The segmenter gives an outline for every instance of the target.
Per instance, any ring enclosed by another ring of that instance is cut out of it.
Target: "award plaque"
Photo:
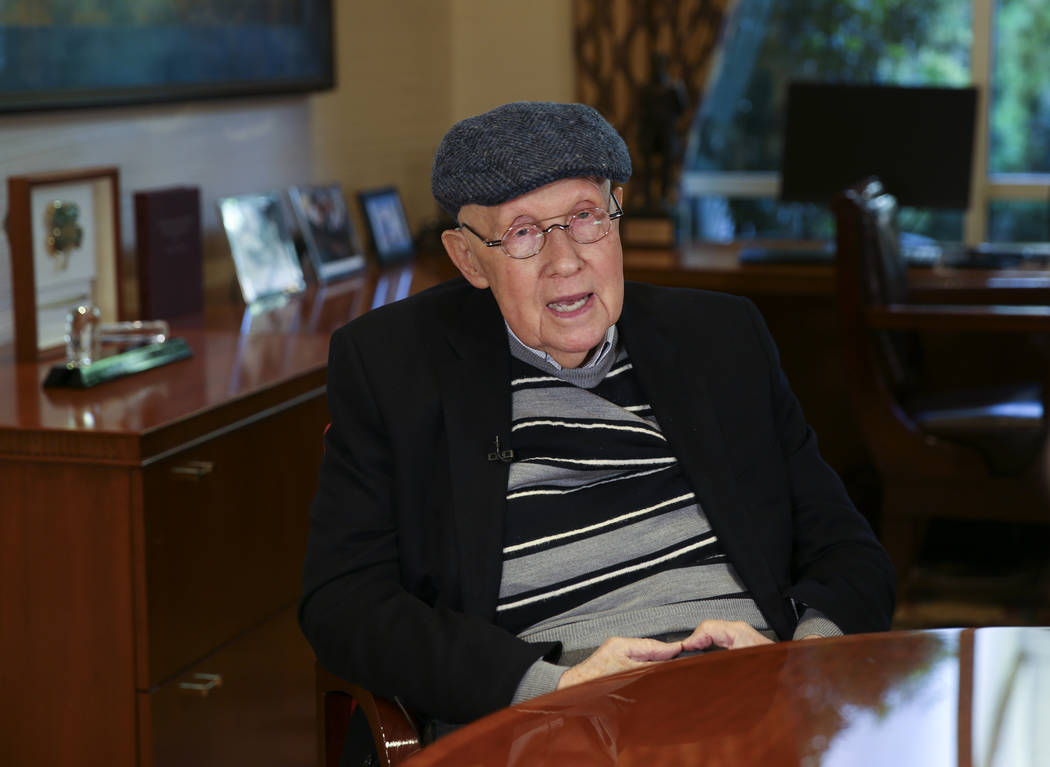
[[[139,347],[102,358],[88,365],[77,365],[69,363],[56,365],[51,368],[43,384],[47,388],[59,387],[84,389],[173,362],[191,357],[192,351],[183,338],[173,338],[162,342]]]

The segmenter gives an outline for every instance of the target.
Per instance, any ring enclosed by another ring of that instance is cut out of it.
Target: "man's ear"
[[[466,237],[462,231],[449,229],[442,232],[441,239],[443,245],[451,260],[467,281],[475,287],[483,289],[489,287],[489,282],[482,271],[475,255],[471,250],[467,242]]]

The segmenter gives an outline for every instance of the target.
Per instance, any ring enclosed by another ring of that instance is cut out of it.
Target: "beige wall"
[[[452,0],[451,119],[456,120],[485,111],[506,102],[523,100],[550,101],[575,101],[575,74],[572,50],[572,0],[533,0],[525,4],[508,0]]]
[[[338,0],[336,4],[337,89],[318,95],[66,112],[0,117],[0,176],[99,165],[117,165],[122,178],[122,242],[128,255],[134,248],[132,196],[133,191],[183,183],[201,186],[211,286],[231,279],[232,269],[215,215],[215,199],[225,195],[282,188],[294,183],[337,181],[351,199],[358,189],[391,184],[401,189],[412,227],[419,228],[437,213],[429,191],[429,171],[433,153],[443,133],[454,120],[513,99],[572,100],[571,0],[534,0],[523,14],[520,3],[507,0]],[[0,345],[12,338],[9,250],[5,236],[0,239]],[[0,210],[7,211],[6,183],[0,186]]]
[[[337,92],[314,98],[313,115],[314,176],[341,182],[349,196],[357,189],[389,184],[399,187],[414,230],[436,217],[438,211],[428,189],[432,156],[443,134],[453,122],[512,100],[573,100],[574,90],[570,0],[534,0],[524,14],[520,3],[507,0],[401,0],[397,3],[355,2],[339,5],[338,38],[340,42]]]
[[[417,229],[434,209],[426,182],[434,149],[448,122],[448,105],[452,88],[448,51],[451,26],[447,1],[405,0],[398,2],[371,2],[355,0],[338,4],[336,17],[338,48],[337,90],[312,98],[312,138],[315,178],[340,182],[349,198],[358,190],[391,184],[399,188],[412,226]]]
[[[0,174],[5,180],[0,189],[0,210],[8,211],[6,178],[11,175],[92,166],[118,166],[120,173],[123,248],[130,254],[134,246],[132,192],[142,189],[181,184],[193,184],[202,187],[204,224],[212,250],[224,248],[224,241],[216,233],[215,200],[222,196],[244,192],[277,189],[309,179],[311,145],[307,139],[311,117],[308,99],[279,98],[262,100],[215,102],[155,107],[45,113],[38,115],[0,117]],[[6,236],[0,239],[0,344],[9,343],[13,335],[10,286],[10,252]],[[219,262],[222,275],[233,272],[222,269],[229,258]]]

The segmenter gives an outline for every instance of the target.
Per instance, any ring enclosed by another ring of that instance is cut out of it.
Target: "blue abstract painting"
[[[332,0],[6,0],[0,4],[0,112],[84,106],[98,106],[323,89],[333,86]]]

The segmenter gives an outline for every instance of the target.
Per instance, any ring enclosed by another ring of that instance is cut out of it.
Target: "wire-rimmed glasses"
[[[564,224],[556,223],[544,228],[535,223],[527,223],[514,225],[508,228],[501,239],[488,240],[467,224],[461,222],[460,227],[468,230],[477,237],[488,247],[499,247],[508,256],[515,259],[527,259],[539,253],[545,245],[546,235],[556,228],[566,231],[573,240],[580,244],[591,244],[604,238],[611,230],[612,221],[623,217],[623,211],[615,196],[610,196],[617,209],[614,213],[598,207],[579,210],[572,214]]]

